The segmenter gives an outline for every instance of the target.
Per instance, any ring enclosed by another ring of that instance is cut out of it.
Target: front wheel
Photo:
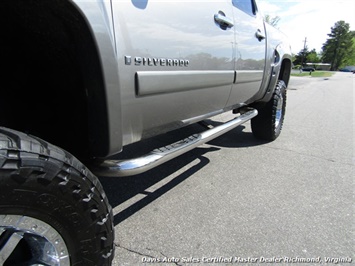
[[[263,140],[272,141],[276,139],[280,135],[282,128],[284,120],[286,108],[286,86],[285,81],[279,80],[276,85],[273,95],[270,101],[258,109],[258,115],[251,120],[251,125],[252,131],[255,137]]]
[[[112,211],[102,187],[98,180],[86,167],[70,154],[59,148],[44,141],[10,129],[0,127],[0,265],[54,265],[58,266],[81,265],[110,265],[114,255],[113,248],[114,237]]]

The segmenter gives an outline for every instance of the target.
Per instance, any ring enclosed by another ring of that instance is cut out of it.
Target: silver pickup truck
[[[286,88],[289,81],[291,66],[290,46],[282,33],[265,23],[254,0],[196,0],[192,1],[160,0],[6,0],[0,2],[0,23],[2,27],[0,42],[0,57],[3,65],[1,73],[0,122],[0,265],[110,265],[114,255],[114,233],[112,209],[97,176],[121,176],[136,175],[151,169],[223,134],[250,119],[254,136],[269,141],[275,140],[280,134],[285,114]],[[122,160],[112,159],[129,144],[160,135],[210,118],[227,112],[235,113],[235,118],[225,123],[162,147],[157,147],[146,154]]]

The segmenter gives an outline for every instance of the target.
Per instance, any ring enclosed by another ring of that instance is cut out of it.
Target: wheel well
[[[292,65],[291,60],[287,59],[284,59],[282,62],[282,63],[279,75],[279,80],[283,80],[285,83],[287,87],[289,82],[291,71],[291,67]]]
[[[107,135],[106,107],[100,61],[90,31],[81,15],[69,1],[57,0],[20,0],[1,2],[0,7],[0,21],[3,26],[0,44],[0,54],[3,65],[1,85],[0,112],[0,125],[34,135],[65,149],[82,159],[93,156],[96,152],[93,148],[97,139],[104,142]]]

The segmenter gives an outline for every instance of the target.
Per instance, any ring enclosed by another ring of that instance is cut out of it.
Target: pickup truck
[[[196,0],[192,1],[152,0],[8,0],[0,2],[0,21],[2,28],[0,43],[0,57],[2,63],[0,109],[0,265],[110,265],[114,256],[114,230],[112,209],[98,178],[128,176],[134,176],[151,169],[221,135],[245,122],[250,121],[253,134],[257,137],[271,142],[279,136],[285,115],[286,91],[291,69],[291,56],[290,47],[284,34],[264,22],[255,0]],[[170,131],[203,121],[228,112],[235,114],[234,119],[163,147],[157,147],[146,154],[122,160],[114,159],[127,145],[154,137],[158,138]]]

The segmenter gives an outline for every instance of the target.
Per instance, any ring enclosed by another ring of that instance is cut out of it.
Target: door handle
[[[262,33],[260,29],[259,28],[255,34],[256,38],[261,42],[262,40],[266,38],[264,34]]]
[[[220,11],[219,10],[218,14],[215,14],[214,17],[215,22],[220,25],[220,27],[224,30],[228,29],[226,28],[231,28],[235,25],[234,24],[233,20],[227,17],[224,12]]]

